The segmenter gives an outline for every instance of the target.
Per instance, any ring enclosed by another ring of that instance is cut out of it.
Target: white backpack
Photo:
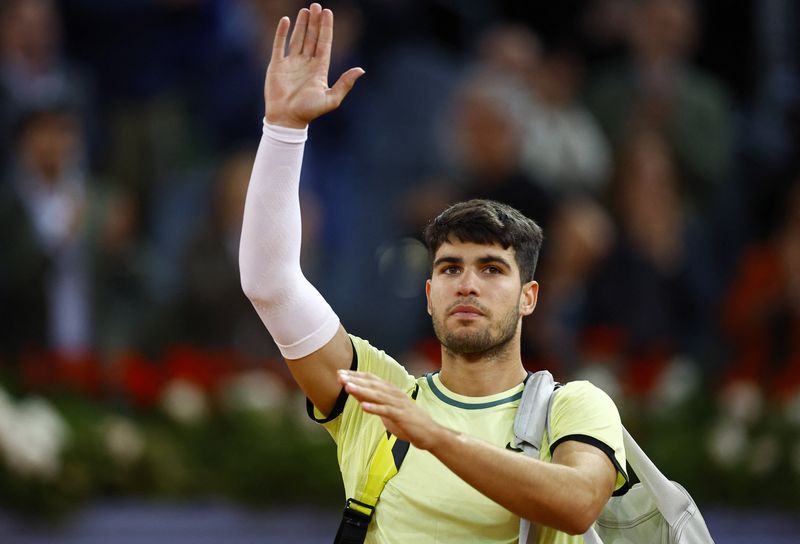
[[[611,498],[592,527],[583,535],[586,544],[713,544],[713,540],[697,506],[687,491],[680,485],[667,479],[657,468],[623,427],[623,437],[627,461],[641,481],[623,495]],[[528,378],[514,422],[514,430],[518,447],[522,449],[525,455],[538,458],[544,431],[550,436],[550,405],[559,386],[548,371],[539,371]],[[520,544],[536,543],[536,525],[523,518],[520,523]]]

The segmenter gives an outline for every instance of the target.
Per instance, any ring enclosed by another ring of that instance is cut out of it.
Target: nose
[[[479,292],[477,278],[475,272],[469,269],[465,269],[463,273],[461,274],[457,283],[457,291],[458,295],[463,297],[470,296],[478,296]]]

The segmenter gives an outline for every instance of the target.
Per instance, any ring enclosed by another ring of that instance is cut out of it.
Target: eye
[[[449,265],[447,266],[446,266],[441,269],[441,273],[451,275],[458,274],[460,271],[460,267],[453,265]]]
[[[494,265],[489,265],[484,268],[484,271],[490,274],[500,274],[504,271],[498,267]]]

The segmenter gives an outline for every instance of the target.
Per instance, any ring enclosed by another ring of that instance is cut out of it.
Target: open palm
[[[343,74],[332,87],[328,88],[328,74],[333,34],[333,13],[314,2],[308,9],[304,8],[299,11],[288,49],[285,53],[290,24],[289,17],[282,18],[277,27],[272,54],[265,81],[266,118],[269,123],[296,128],[303,128],[312,120],[338,107],[357,80],[365,72],[360,68],[352,68]]]

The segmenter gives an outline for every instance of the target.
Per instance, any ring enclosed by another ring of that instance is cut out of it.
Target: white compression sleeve
[[[286,359],[299,359],[318,350],[334,337],[339,327],[339,319],[323,297],[303,275],[300,265],[301,233],[301,219],[299,199],[299,181],[307,129],[293,129],[265,124],[262,137],[255,160],[246,199],[239,255],[242,288]]]

